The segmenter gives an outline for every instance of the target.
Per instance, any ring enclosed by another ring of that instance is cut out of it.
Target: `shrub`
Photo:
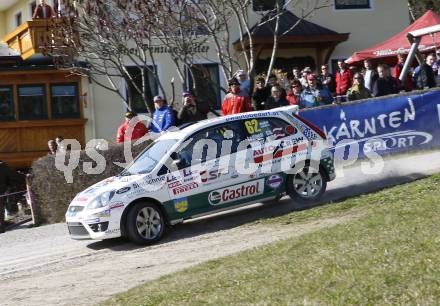
[[[34,177],[32,183],[32,190],[35,195],[36,209],[35,215],[37,224],[46,223],[53,223],[65,221],[64,216],[68,206],[77,193],[81,192],[88,187],[106,178],[116,175],[122,171],[121,167],[115,164],[116,162],[125,163],[124,148],[123,144],[109,144],[108,150],[97,150],[105,158],[106,164],[105,170],[99,174],[86,174],[83,169],[84,162],[92,162],[93,167],[96,167],[96,162],[87,155],[85,150],[80,152],[79,166],[72,171],[73,183],[67,183],[63,172],[58,170],[55,166],[55,156],[49,155],[41,158],[33,162],[32,166],[32,170]],[[151,141],[147,141],[138,145],[132,145],[132,151],[133,157],[137,156]],[[66,153],[66,159],[67,161],[70,153]]]

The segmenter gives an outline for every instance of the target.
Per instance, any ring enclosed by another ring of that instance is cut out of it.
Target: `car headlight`
[[[113,191],[108,191],[104,193],[97,197],[97,198],[87,205],[87,208],[88,210],[101,208],[107,206],[107,205],[113,197],[115,193],[115,190],[111,190]]]

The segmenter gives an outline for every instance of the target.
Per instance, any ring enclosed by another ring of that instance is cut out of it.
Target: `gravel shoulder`
[[[142,283],[205,261],[214,259],[290,237],[301,235],[358,218],[360,215],[345,215],[302,223],[285,225],[273,225],[254,223],[254,221],[284,214],[292,211],[293,207],[291,201],[286,198],[278,203],[256,204],[249,207],[211,217],[191,221],[173,228],[162,243],[154,246],[139,248],[121,239],[102,241],[74,241],[69,238],[65,224],[56,224],[33,228],[20,228],[0,235],[0,289],[2,293],[1,305],[91,305],[106,299],[112,295],[126,290]],[[421,154],[386,159],[384,171],[374,175],[363,175],[360,163],[346,169],[338,179],[330,183],[327,195],[322,202],[330,202],[414,180],[440,171],[440,151],[429,151]]]

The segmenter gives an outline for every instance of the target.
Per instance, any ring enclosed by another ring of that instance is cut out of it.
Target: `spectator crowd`
[[[238,70],[234,77],[228,81],[228,91],[223,100],[221,108],[222,115],[236,114],[245,112],[266,110],[289,105],[296,105],[301,109],[383,96],[416,89],[423,89],[436,87],[436,77],[439,73],[439,65],[435,54],[428,54],[424,63],[409,72],[406,80],[402,83],[399,79],[405,60],[405,56],[400,54],[397,57],[397,63],[393,68],[383,63],[374,68],[371,59],[364,60],[362,69],[355,67],[350,67],[342,60],[338,61],[338,69],[334,75],[330,73],[328,65],[322,65],[319,72],[314,72],[309,66],[301,70],[297,67],[293,68],[286,80],[278,78],[274,73],[266,78],[260,77],[255,78],[255,86],[244,70]],[[206,103],[199,103],[191,92],[185,91],[183,95],[182,108],[177,112],[160,96],[154,97],[155,112],[149,126],[131,119],[137,115],[131,111],[126,114],[126,120],[118,129],[116,140],[120,142],[137,139],[149,132],[160,133],[167,130],[171,127],[199,121],[207,118],[207,114],[210,110]],[[126,135],[131,135],[129,140]]]

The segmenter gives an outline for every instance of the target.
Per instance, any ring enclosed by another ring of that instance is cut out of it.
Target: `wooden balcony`
[[[48,154],[48,148],[47,143],[49,139],[55,139],[58,135],[62,135],[66,139],[77,139],[83,147],[85,141],[84,130],[84,126],[87,120],[85,119],[73,119],[69,120],[52,120],[30,121],[0,122],[0,160],[7,162],[12,167],[16,169],[23,169],[31,166],[32,161]]]
[[[3,37],[3,41],[11,48],[17,50],[20,54],[23,60],[25,60],[36,54],[45,54],[50,48],[57,47],[63,47],[64,42],[62,33],[61,32],[63,23],[67,20],[63,19],[40,19],[36,20],[28,21],[18,27],[12,32]]]

